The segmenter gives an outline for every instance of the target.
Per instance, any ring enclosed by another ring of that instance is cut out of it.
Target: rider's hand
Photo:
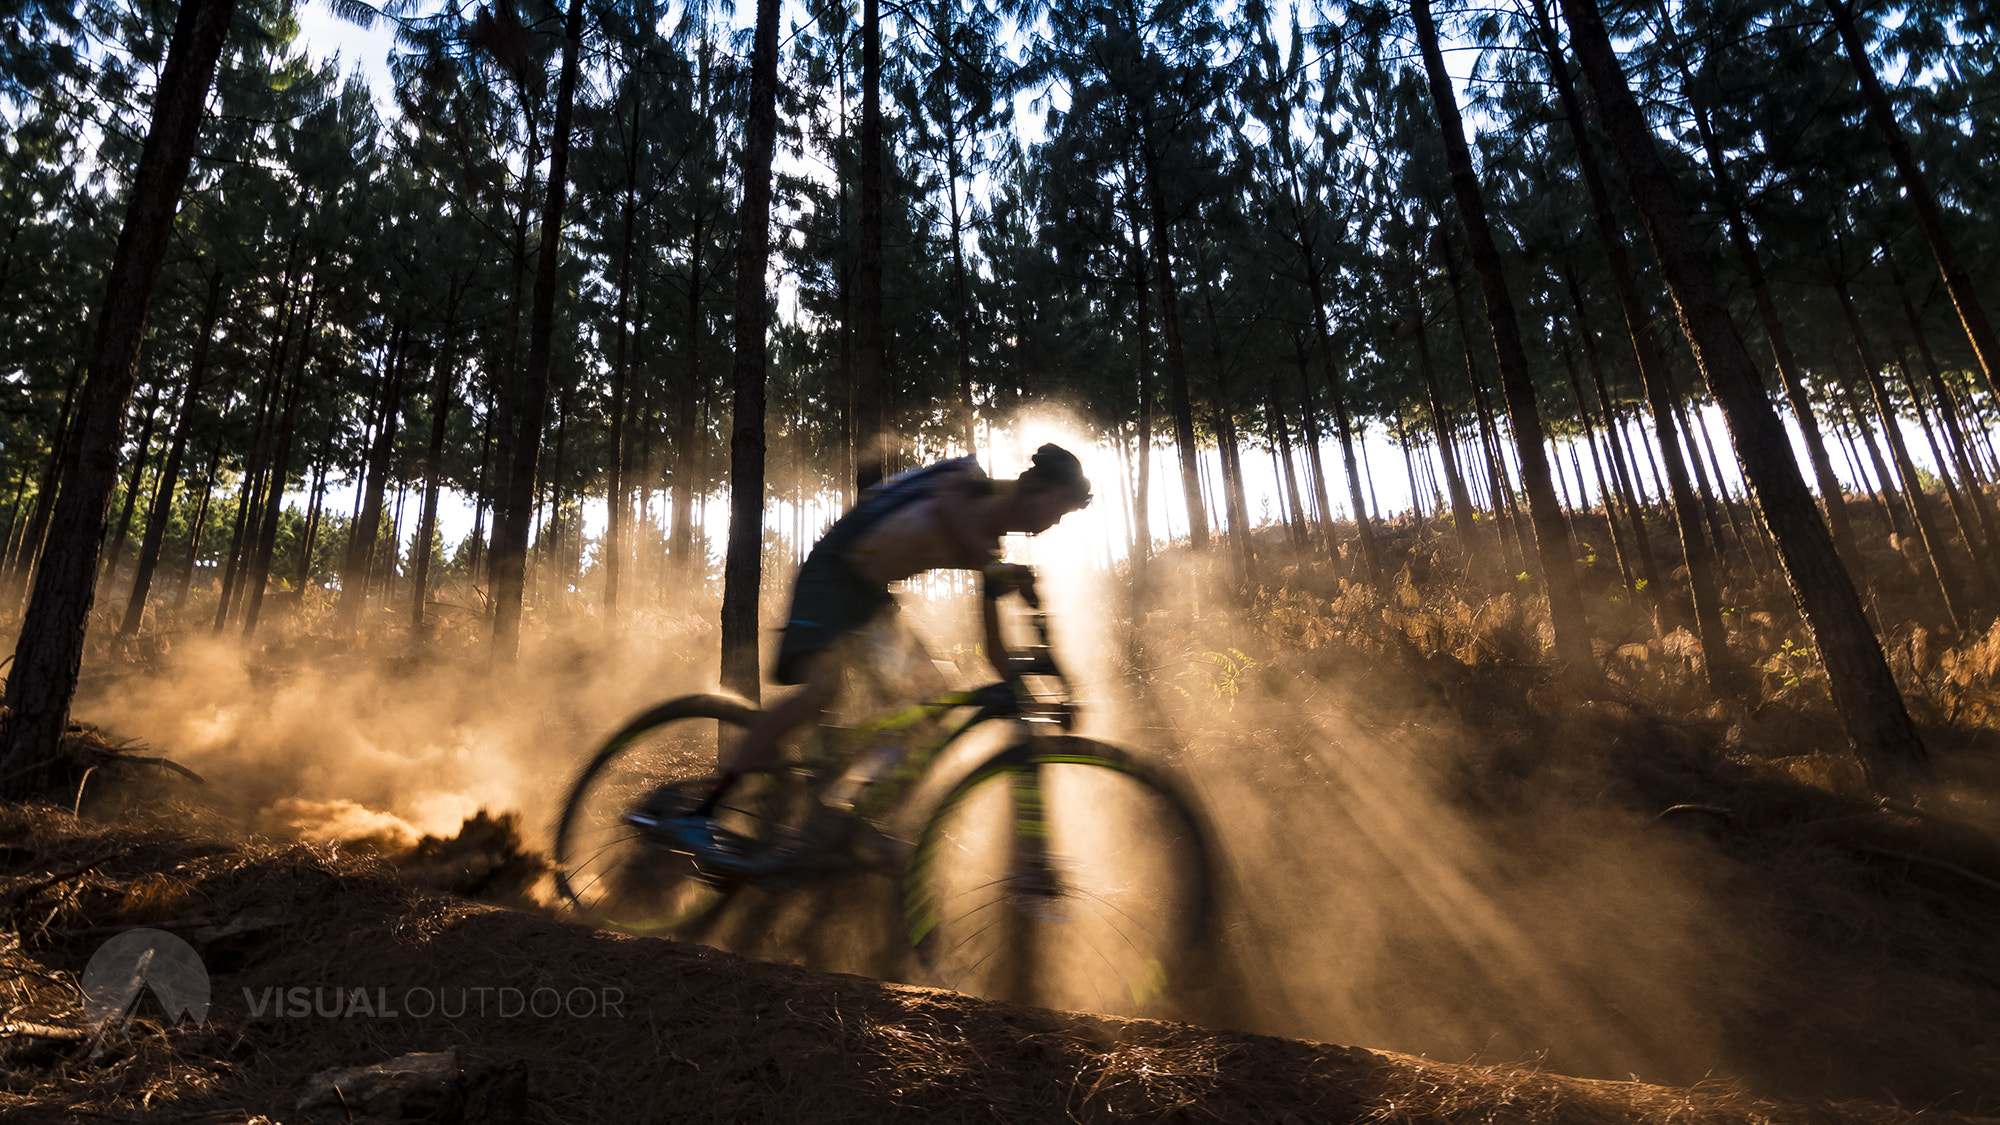
[[[1039,610],[1041,606],[1041,602],[1035,583],[1035,576],[1032,570],[1024,567],[1025,575],[1018,588],[1023,600],[1032,608]]]
[[[1039,609],[1041,604],[1035,585],[1035,575],[1033,570],[1025,565],[996,562],[987,565],[984,569],[984,595],[990,602],[1012,590],[1018,590],[1024,599],[1031,607]]]

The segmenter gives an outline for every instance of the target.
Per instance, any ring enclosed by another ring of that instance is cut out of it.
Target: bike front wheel
[[[639,716],[610,738],[572,784],[554,835],[554,872],[557,888],[580,914],[600,925],[635,933],[688,936],[710,920],[744,882],[701,869],[691,856],[665,848],[625,819],[642,803],[683,792],[690,807],[699,798],[695,788],[714,773],[718,759],[760,713],[746,702],[725,696],[701,695],[673,699]],[[714,811],[720,828],[740,838],[747,850],[770,848],[803,806],[803,786],[787,771],[748,773],[732,785]]]
[[[959,991],[1046,1007],[1114,1014],[1137,1014],[1151,1009],[1172,987],[1206,939],[1215,901],[1208,836],[1198,815],[1169,778],[1118,747],[1071,735],[1029,739],[990,758],[945,797],[921,832],[904,877],[905,920],[912,943],[939,983]]]

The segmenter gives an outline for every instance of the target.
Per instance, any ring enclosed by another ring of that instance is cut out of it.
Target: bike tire
[[[910,941],[937,983],[961,992],[1045,1007],[1123,1015],[1141,1014],[1157,1008],[1207,941],[1216,898],[1209,834],[1194,808],[1168,776],[1119,747],[1073,735],[1030,738],[987,759],[943,798],[920,833],[903,880],[904,917]],[[1048,857],[1058,886],[1022,894],[1015,865],[1024,848],[1016,782],[1028,770],[1038,778],[1045,844],[1032,845]]]
[[[698,870],[688,856],[660,849],[622,819],[625,813],[660,787],[712,776],[723,743],[740,735],[759,712],[745,700],[721,695],[692,695],[665,702],[634,718],[599,749],[571,785],[555,832],[553,865],[556,887],[578,913],[598,925],[634,933],[687,937],[711,920],[743,884],[741,879],[717,879]],[[804,786],[787,770],[748,773],[733,785],[715,809],[718,823],[759,846],[770,846],[802,806]]]

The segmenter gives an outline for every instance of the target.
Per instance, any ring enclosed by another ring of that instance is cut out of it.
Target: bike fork
[[[1009,878],[1016,909],[1026,915],[1048,921],[1061,921],[1059,902],[1063,895],[1059,874],[1049,848],[1049,833],[1040,764],[1030,763],[1014,771],[1011,780],[1011,792],[1014,810],[1013,832],[1014,858]]]

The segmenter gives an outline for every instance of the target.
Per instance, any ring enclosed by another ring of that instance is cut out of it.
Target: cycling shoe
[[[774,870],[782,859],[754,846],[751,840],[718,824],[716,818],[689,813],[661,816],[655,809],[643,805],[625,814],[624,820],[638,830],[654,847],[691,857],[699,869],[711,876],[736,877],[763,875]]]

